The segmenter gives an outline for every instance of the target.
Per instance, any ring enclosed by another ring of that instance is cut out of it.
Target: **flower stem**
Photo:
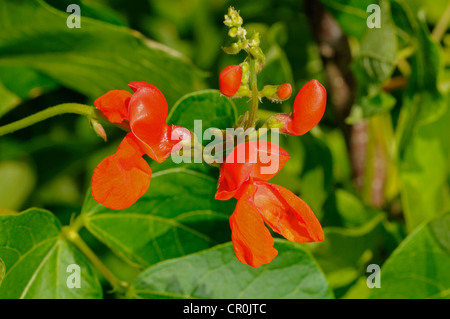
[[[256,120],[256,115],[258,110],[259,94],[257,84],[257,79],[256,60],[249,55],[250,56],[249,67],[250,74],[251,92],[251,107],[250,111],[249,118],[245,127],[245,129],[247,129],[254,126],[255,118]]]
[[[66,104],[61,104],[51,107],[39,112],[17,121],[0,127],[0,136],[22,129],[55,116],[68,113],[83,115],[90,119],[102,120],[107,121],[107,119],[99,110],[92,106],[82,104],[74,103],[64,103]],[[127,125],[119,124],[115,125],[125,130],[129,131],[129,127]]]
[[[129,282],[120,281],[103,263],[97,256],[82,239],[76,231],[69,226],[64,226],[62,230],[63,237],[77,247],[89,260],[99,271],[103,276],[110,284],[116,292],[117,291],[126,292],[129,287]]]

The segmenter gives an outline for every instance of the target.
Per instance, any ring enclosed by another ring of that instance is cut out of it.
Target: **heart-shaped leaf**
[[[201,120],[203,130],[210,128],[217,128],[221,129],[232,128],[235,123],[237,115],[236,107],[231,99],[220,94],[220,91],[216,90],[204,90],[185,95],[176,102],[168,116],[168,123],[180,125],[194,132],[194,120]]]
[[[237,260],[231,243],[227,243],[202,252],[180,258],[162,262],[147,269],[134,281],[129,293],[129,297],[136,298],[228,298],[232,299],[247,298],[263,299],[268,298],[333,298],[332,293],[321,271],[312,257],[298,245],[290,243],[284,240],[275,240],[275,246],[279,252],[278,256],[269,264],[256,268],[241,263]]]
[[[449,298],[450,294],[450,252],[446,246],[450,240],[447,238],[450,233],[450,212],[438,219],[419,228],[405,239],[400,245],[392,254],[380,270],[380,280],[381,288],[372,288],[371,298],[379,298],[388,299],[399,298],[403,299],[430,298]]]
[[[67,298],[71,299],[80,298],[102,298],[102,289],[96,276],[83,255],[73,246],[61,238],[61,225],[54,215],[46,211],[38,209],[31,209],[19,214],[6,214],[0,215],[0,257],[3,261],[6,270],[0,288],[0,299],[35,298]],[[69,277],[72,273],[69,266],[74,264],[79,266],[80,288],[68,286]],[[0,278],[2,277],[0,265]]]

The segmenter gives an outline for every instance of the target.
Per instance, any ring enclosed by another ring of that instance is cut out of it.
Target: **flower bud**
[[[102,138],[106,143],[107,140],[107,136],[105,131],[103,127],[98,121],[94,119],[90,119],[90,124],[94,131],[97,135],[98,136]]]
[[[280,85],[277,92],[278,97],[282,100],[285,100],[289,99],[292,93],[292,87],[289,83],[285,83],[281,85]]]
[[[316,80],[311,80],[303,86],[295,98],[293,108],[293,119],[288,129],[297,135],[303,135],[317,125],[323,116],[326,105],[326,89]]]
[[[238,54],[240,52],[241,48],[238,44],[239,43],[233,43],[228,46],[223,46],[222,48],[225,53],[232,55]]]
[[[241,85],[242,73],[242,68],[238,65],[232,65],[223,69],[219,77],[219,88],[222,94],[226,96],[230,97],[234,96],[239,89]]]
[[[292,92],[292,88],[290,84],[289,83],[285,83],[281,85],[268,85],[264,86],[264,87],[260,94],[264,97],[265,97],[275,102],[280,102],[286,100],[290,98]]]

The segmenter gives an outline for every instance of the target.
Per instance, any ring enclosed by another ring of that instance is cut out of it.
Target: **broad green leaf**
[[[38,209],[31,209],[19,214],[0,215],[0,257],[3,261],[6,270],[0,290],[0,299],[31,298],[35,299],[48,298],[67,298],[71,299],[80,298],[102,298],[102,290],[97,278],[83,255],[73,246],[61,238],[61,227],[59,221],[49,212]],[[69,288],[67,284],[68,277],[71,273],[67,272],[67,267],[73,264],[80,266],[81,288]]]
[[[237,117],[236,107],[231,99],[220,94],[220,91],[216,90],[204,90],[188,94],[179,99],[172,108],[167,121],[170,124],[174,124],[182,126],[194,132],[194,120],[202,120],[202,127],[203,131],[209,128],[217,128],[221,129],[232,128],[236,121]]]
[[[66,24],[68,13],[60,11],[41,1],[7,0],[0,3],[0,9],[3,14],[0,24],[2,31],[0,38],[0,66],[11,66],[30,67],[50,77],[62,85],[84,94],[93,99],[112,89],[127,89],[127,84],[132,81],[146,81],[156,85],[164,94],[170,105],[183,94],[194,91],[202,77],[199,71],[180,54],[160,44],[145,38],[137,32],[124,27],[111,24],[81,16],[81,28],[69,29]]]
[[[354,37],[358,39],[362,38],[366,30],[366,23],[367,19],[371,13],[367,12],[367,7],[371,4],[378,4],[380,1],[372,0],[321,0],[322,4],[326,7],[335,18],[339,24],[346,34]]]
[[[441,217],[434,223],[423,225],[407,237],[392,254],[381,269],[381,288],[373,289],[370,298],[377,298],[389,299],[398,298],[405,299],[428,298],[450,298],[450,292],[450,251],[442,246],[439,241],[435,236],[436,234],[433,229],[439,222],[444,228],[437,234],[448,236],[450,232],[450,214],[446,214],[445,216]]]
[[[449,159],[448,126],[450,119],[450,107],[444,115],[437,121],[429,123],[417,124],[410,137],[403,156],[400,167],[400,175],[402,182],[401,194],[407,228],[411,231],[424,221],[447,211],[450,207],[448,179],[447,178],[450,173]],[[432,102],[428,98],[420,105],[427,108],[427,101]]]
[[[328,227],[324,228],[325,240],[311,247],[311,252],[323,270],[330,285],[334,289],[346,286],[356,280],[360,275],[365,274],[365,268],[367,264],[374,263],[381,263],[384,259],[386,251],[393,250],[396,243],[386,229],[384,215],[380,214],[364,225],[357,228],[348,229],[336,227]]]
[[[448,181],[447,177],[450,171],[449,164],[449,153],[448,122],[450,118],[450,111],[448,107],[448,95],[444,97],[439,90],[439,79],[443,69],[439,45],[431,39],[427,25],[420,19],[411,13],[404,1],[396,1],[395,10],[401,18],[396,22],[407,34],[416,50],[411,58],[411,74],[408,80],[408,86],[404,93],[403,104],[396,130],[399,157],[400,161],[399,168],[402,185],[401,196],[407,228],[411,231],[423,222],[447,211],[450,206]]]
[[[34,188],[36,176],[33,170],[26,163],[17,161],[2,161],[0,164],[0,174],[1,178],[0,189],[0,207],[13,210],[20,210],[30,194]]]
[[[332,293],[323,275],[313,258],[304,250],[297,245],[281,240],[276,240],[275,248],[280,252],[271,263],[260,267],[254,268],[239,262],[236,258],[232,244],[228,243],[194,254],[176,259],[166,261],[150,267],[138,276],[130,290],[129,297],[134,298],[210,298],[214,299],[227,298],[231,299],[300,298],[333,298]]]
[[[129,208],[119,211],[111,210],[96,202],[89,191],[83,207],[85,225],[89,231],[121,257],[132,264],[144,267],[162,260],[178,257],[201,250],[226,241],[230,239],[229,217],[233,211],[235,203],[231,201],[218,201],[214,199],[216,188],[216,180],[203,174],[182,168],[174,168],[153,173],[149,190],[138,201]]]

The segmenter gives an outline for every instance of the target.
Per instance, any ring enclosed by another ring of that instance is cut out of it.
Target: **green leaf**
[[[17,161],[2,161],[0,164],[0,174],[2,183],[0,183],[0,207],[13,210],[20,210],[34,188],[36,178],[35,173],[26,163]]]
[[[237,260],[231,243],[227,243],[199,253],[176,259],[163,262],[149,268],[139,275],[130,289],[129,297],[136,298],[227,298],[231,299],[274,298],[333,298],[332,293],[322,273],[313,259],[308,253],[297,245],[281,240],[276,240],[275,246],[279,252],[278,256],[269,264],[256,268],[241,263]]]
[[[156,85],[164,94],[171,106],[181,95],[196,90],[203,76],[193,65],[177,52],[143,37],[140,33],[121,26],[114,25],[82,16],[80,29],[69,29],[66,24],[68,13],[60,11],[41,1],[9,0],[0,2],[0,7],[3,17],[0,21],[0,27],[3,31],[0,36],[0,66],[16,66],[33,68],[63,85],[84,94],[93,99],[112,89],[125,89],[130,81],[146,81]]]
[[[83,207],[84,217],[86,228],[101,241],[107,245],[122,258],[135,265],[144,267],[162,260],[178,257],[204,249],[229,240],[231,236],[228,219],[234,208],[234,201],[218,201],[213,198],[216,191],[216,180],[200,173],[181,168],[174,168],[158,172],[153,174],[149,190],[135,204],[128,208],[120,211],[111,210],[96,202],[89,191]]]
[[[236,107],[231,99],[220,94],[220,91],[216,90],[204,90],[188,94],[179,99],[172,108],[167,121],[168,123],[182,126],[194,132],[194,120],[201,120],[203,130],[210,128],[217,128],[221,129],[232,128],[236,121],[237,117]]]
[[[310,247],[313,255],[325,273],[327,279],[331,287],[335,289],[348,285],[357,279],[360,275],[365,274],[367,264],[375,262],[381,264],[383,257],[387,250],[393,250],[396,245],[396,243],[387,231],[385,224],[385,218],[383,214],[380,214],[361,227],[348,229],[336,227],[328,227],[324,228],[325,240]]]
[[[358,39],[362,38],[366,30],[366,23],[367,19],[371,13],[366,12],[367,8],[370,4],[378,4],[379,1],[369,0],[321,0],[322,4],[326,7],[335,18],[339,24],[346,34],[354,37]]]
[[[67,298],[71,299],[80,298],[102,298],[102,290],[97,278],[83,255],[73,246],[61,238],[61,227],[58,220],[49,212],[38,209],[31,209],[19,214],[0,215],[0,256],[4,263],[6,270],[0,290],[0,299],[34,298]],[[72,264],[80,265],[81,288],[68,288],[66,283],[69,275],[66,268]]]
[[[423,222],[447,211],[450,207],[450,193],[447,176],[449,175],[450,171],[449,159],[448,124],[450,120],[450,107],[439,120],[429,123],[417,124],[412,132],[402,158],[400,168],[400,175],[402,183],[401,193],[406,223],[409,231],[411,231]],[[431,101],[426,98],[421,106],[426,108]]]
[[[416,50],[411,58],[411,74],[408,80],[408,86],[404,93],[403,106],[400,114],[396,131],[400,162],[400,176],[402,184],[401,196],[407,228],[410,232],[421,223],[445,212],[450,208],[449,190],[447,177],[450,171],[449,160],[449,152],[448,123],[450,119],[450,111],[448,107],[449,96],[444,96],[439,90],[439,80],[443,67],[439,45],[432,40],[425,22],[413,15],[403,1],[398,1],[396,8],[403,18],[397,22],[409,36]]]
[[[371,298],[382,298],[388,299],[399,298],[403,299],[430,298],[449,298],[450,294],[450,252],[442,247],[436,237],[433,229],[438,222],[445,227],[444,234],[450,234],[450,214],[447,214],[434,223],[423,225],[407,237],[393,253],[386,262],[381,269],[381,288],[372,290]]]

